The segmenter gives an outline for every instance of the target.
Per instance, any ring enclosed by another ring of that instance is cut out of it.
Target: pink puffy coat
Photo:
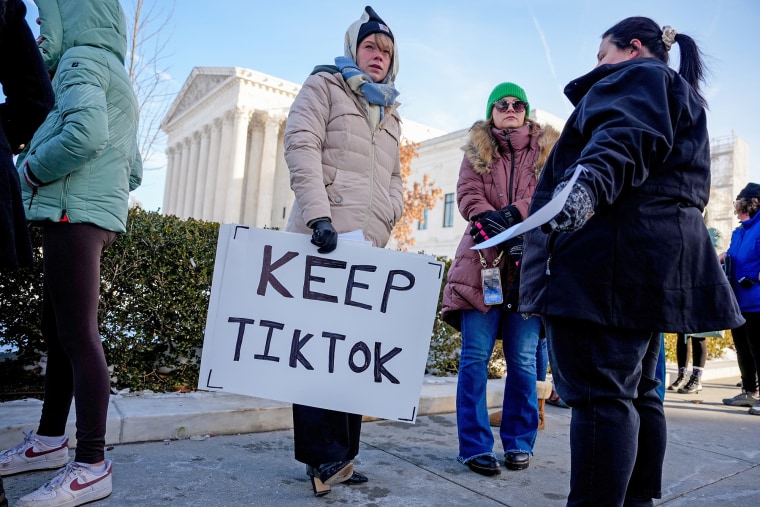
[[[470,130],[470,139],[463,148],[465,155],[461,165],[457,187],[457,200],[460,212],[468,222],[448,274],[443,296],[442,315],[445,321],[459,329],[460,323],[459,311],[465,309],[477,309],[485,313],[494,307],[484,305],[481,281],[481,265],[478,251],[470,250],[475,243],[469,234],[471,217],[481,212],[500,209],[510,204],[516,207],[523,219],[527,216],[529,204],[535,190],[538,174],[559,134],[551,127],[542,127],[528,119],[523,127],[504,131],[495,129],[491,120],[476,122]],[[499,254],[497,247],[480,250],[490,268]],[[507,277],[503,276],[504,290],[508,285]],[[503,270],[505,263],[503,259],[499,265]],[[515,163],[512,172],[512,158]]]

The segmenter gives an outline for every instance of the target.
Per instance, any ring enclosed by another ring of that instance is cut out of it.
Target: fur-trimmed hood
[[[498,141],[494,137],[491,131],[493,124],[493,120],[479,120],[471,127],[469,140],[462,148],[467,159],[478,174],[485,174],[489,172],[492,162],[500,156]],[[526,119],[526,124],[530,125],[530,136],[539,136],[537,145],[540,152],[535,164],[535,175],[539,176],[551,150],[559,137],[560,132],[548,124],[541,125],[530,119]]]

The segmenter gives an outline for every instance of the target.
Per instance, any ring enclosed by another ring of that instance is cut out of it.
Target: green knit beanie
[[[526,103],[526,108],[525,115],[528,119],[530,112],[530,106],[525,91],[519,86],[510,82],[505,82],[496,86],[489,96],[487,105],[486,120],[490,119],[492,114],[492,110],[494,103],[503,98],[509,96],[515,97]]]

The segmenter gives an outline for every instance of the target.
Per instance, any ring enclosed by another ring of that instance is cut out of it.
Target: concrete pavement
[[[294,462],[290,407],[286,404],[220,393],[200,393],[113,397],[109,411],[107,458],[114,461],[114,494],[97,504],[102,507],[131,505],[150,506],[176,505],[240,506],[249,505],[453,505],[564,506],[569,486],[569,435],[570,410],[546,406],[547,430],[540,432],[529,470],[515,472],[505,470],[493,479],[477,475],[456,461],[457,437],[454,409],[455,379],[429,377],[423,386],[419,416],[415,425],[380,420],[364,422],[362,445],[355,467],[371,477],[366,485],[337,485],[327,497],[314,498],[302,464]],[[728,505],[740,507],[756,506],[760,500],[760,417],[747,414],[747,409],[723,406],[720,399],[738,394],[736,362],[708,364],[703,391],[697,395],[667,394],[668,446],[665,463],[663,498],[657,504],[671,507]],[[0,449],[12,446],[22,439],[21,431],[36,427],[40,405],[38,401],[0,403]],[[31,491],[53,476],[56,471],[40,471],[4,478],[11,501]],[[489,386],[489,405],[499,406],[503,380],[493,380]],[[496,455],[503,455],[496,430]]]

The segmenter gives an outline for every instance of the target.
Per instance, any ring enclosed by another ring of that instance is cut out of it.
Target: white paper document
[[[367,246],[371,246],[373,244],[369,241],[365,240],[363,232],[360,228],[359,230],[356,230],[340,234],[338,236],[340,240],[347,240],[356,242]]]
[[[547,204],[530,215],[522,222],[516,224],[495,236],[483,242],[472,247],[472,249],[477,250],[494,246],[542,225],[548,222],[553,218],[561,211],[574,184],[581,172],[586,170],[582,165],[578,165],[570,180],[563,190],[549,201]]]

